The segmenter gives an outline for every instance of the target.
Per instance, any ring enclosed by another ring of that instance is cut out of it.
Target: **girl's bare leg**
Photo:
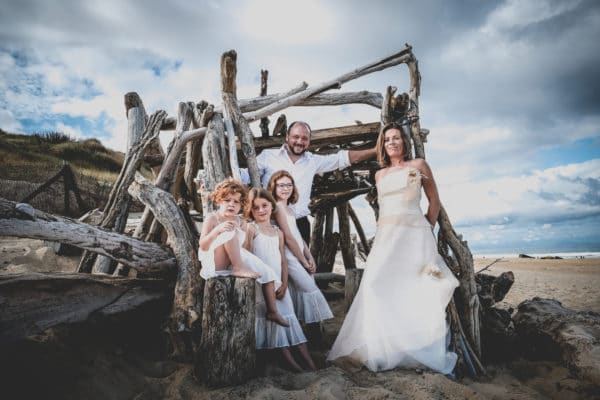
[[[297,347],[301,356],[308,366],[310,370],[314,371],[317,369],[308,351],[308,349],[306,343],[302,343],[297,346]]]
[[[297,362],[296,362],[291,353],[289,347],[283,347],[285,348],[281,348],[282,354],[285,361],[297,372],[302,372],[304,371]]]
[[[224,249],[228,256],[232,266],[232,275],[237,277],[250,278],[259,278],[261,275],[248,268],[243,264],[241,257],[240,249],[237,237],[235,237],[223,244]]]
[[[267,308],[266,318],[280,325],[285,327],[289,327],[289,325],[283,318],[280,314],[276,306],[276,299],[274,286],[274,282],[270,281],[262,285],[263,294]]]

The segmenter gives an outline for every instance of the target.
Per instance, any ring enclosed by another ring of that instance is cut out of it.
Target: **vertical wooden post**
[[[220,114],[214,114],[209,123],[206,135],[202,145],[202,150],[204,169],[200,177],[201,183],[201,192],[203,208],[203,216],[214,210],[214,206],[209,196],[219,182],[225,179],[229,174],[229,168],[227,162],[227,152],[225,148],[224,127],[223,121]]]
[[[340,247],[345,269],[356,269],[356,262],[352,251],[353,247],[350,235],[350,228],[348,208],[348,202],[344,202],[336,206],[338,217],[340,237]]]
[[[316,213],[310,240],[309,248],[314,259],[318,267],[320,265],[322,256],[323,238],[323,227],[325,219],[325,214],[323,210],[319,209]]]
[[[200,348],[195,366],[195,375],[197,379],[203,382],[208,386],[226,386],[242,383],[254,376],[256,359],[255,316],[255,280],[235,277],[217,277],[206,280],[203,302],[203,309]]]
[[[365,269],[361,269],[356,268],[352,269],[347,269],[345,272],[345,281],[344,288],[345,294],[344,299],[345,311],[348,311],[355,297],[360,285],[364,270]]]
[[[266,96],[267,94],[268,71],[269,70],[261,70],[261,85],[260,96]],[[267,116],[263,118],[261,118],[260,123],[261,134],[262,138],[267,138],[269,135],[269,124],[270,122]]]
[[[339,232],[334,233],[333,230],[334,207],[328,207],[325,213],[325,223],[324,244],[321,258],[321,262],[318,266],[317,272],[332,272],[340,238]]]
[[[235,130],[240,140],[242,154],[245,156],[252,186],[257,187],[261,187],[260,177],[256,157],[253,135],[248,123],[241,111],[237,102],[236,92],[237,88],[236,84],[237,64],[237,54],[233,49],[222,54],[221,61],[221,76],[222,90],[223,108],[224,116],[229,115],[234,125]],[[235,153],[235,146],[232,151]]]

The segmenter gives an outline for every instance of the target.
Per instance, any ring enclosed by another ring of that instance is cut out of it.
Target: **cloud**
[[[491,243],[506,242],[509,233],[520,240],[543,238],[560,228],[568,232],[567,220],[591,218],[598,212],[598,151],[581,152],[582,146],[598,148],[600,117],[600,80],[596,79],[600,55],[592,38],[600,36],[600,4],[592,0],[522,2],[518,1],[406,2],[366,2],[334,0],[329,2],[221,1],[125,2],[114,0],[99,2],[62,1],[59,5],[43,1],[25,0],[5,2],[0,20],[0,128],[7,130],[62,130],[82,138],[98,137],[110,148],[125,150],[127,124],[122,96],[133,90],[141,95],[148,113],[163,109],[173,116],[179,101],[220,102],[220,55],[229,48],[238,50],[238,99],[258,95],[261,69],[269,69],[268,93],[284,92],[304,81],[313,86],[397,51],[406,43],[412,44],[422,76],[420,107],[421,126],[432,130],[425,150],[450,217],[469,235]],[[315,129],[379,120],[379,110],[366,106],[354,105],[341,107],[293,108],[283,110],[289,120],[307,119]],[[383,92],[388,85],[398,86],[399,92],[408,91],[408,73],[403,65],[349,82],[342,90],[366,90]],[[363,204],[354,206],[367,220],[373,211]],[[173,134],[163,133],[160,140],[168,141]]]

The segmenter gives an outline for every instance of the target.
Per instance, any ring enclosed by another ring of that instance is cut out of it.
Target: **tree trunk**
[[[225,386],[243,383],[254,376],[256,360],[255,317],[255,296],[256,284],[254,279],[249,279],[230,277],[219,277],[209,279],[205,285],[202,321],[202,332],[200,348],[195,367],[196,378],[209,386]]]

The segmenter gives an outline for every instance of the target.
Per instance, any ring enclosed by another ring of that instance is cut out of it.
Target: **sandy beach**
[[[349,362],[325,363],[326,352],[335,338],[344,317],[343,300],[330,302],[335,318],[323,323],[323,344],[318,348],[313,348],[311,353],[319,368],[316,372],[292,373],[282,368],[280,364],[261,355],[259,377],[239,386],[208,390],[194,379],[191,365],[149,356],[146,352],[119,345],[119,332],[106,332],[103,338],[81,339],[80,334],[60,327],[5,348],[0,367],[0,376],[7,378],[0,393],[20,396],[6,398],[37,398],[42,393],[50,398],[131,399],[316,399],[581,399],[597,399],[599,387],[573,378],[565,367],[554,361],[535,361],[519,359],[507,364],[487,366],[488,377],[475,380],[465,378],[457,382],[439,374],[416,370],[394,370],[381,373],[373,373]],[[521,301],[537,296],[557,299],[569,308],[600,312],[600,259],[575,259],[549,260],[512,258],[499,260],[486,272],[495,275],[511,270],[515,275],[515,282],[504,302],[515,308]],[[0,273],[45,272],[71,272],[76,270],[78,257],[60,257],[38,240],[0,237]],[[476,271],[491,263],[494,259],[475,259]],[[344,270],[340,259],[336,263],[336,271]]]
[[[551,298],[558,300],[566,307],[581,311],[591,311],[600,312],[600,259],[596,258],[584,259],[540,259],[518,258],[507,258],[498,260],[484,272],[496,276],[507,271],[512,271],[515,276],[515,282],[503,302],[515,307],[523,301],[534,297]],[[488,258],[475,258],[474,263],[476,272],[488,265],[496,260]]]

